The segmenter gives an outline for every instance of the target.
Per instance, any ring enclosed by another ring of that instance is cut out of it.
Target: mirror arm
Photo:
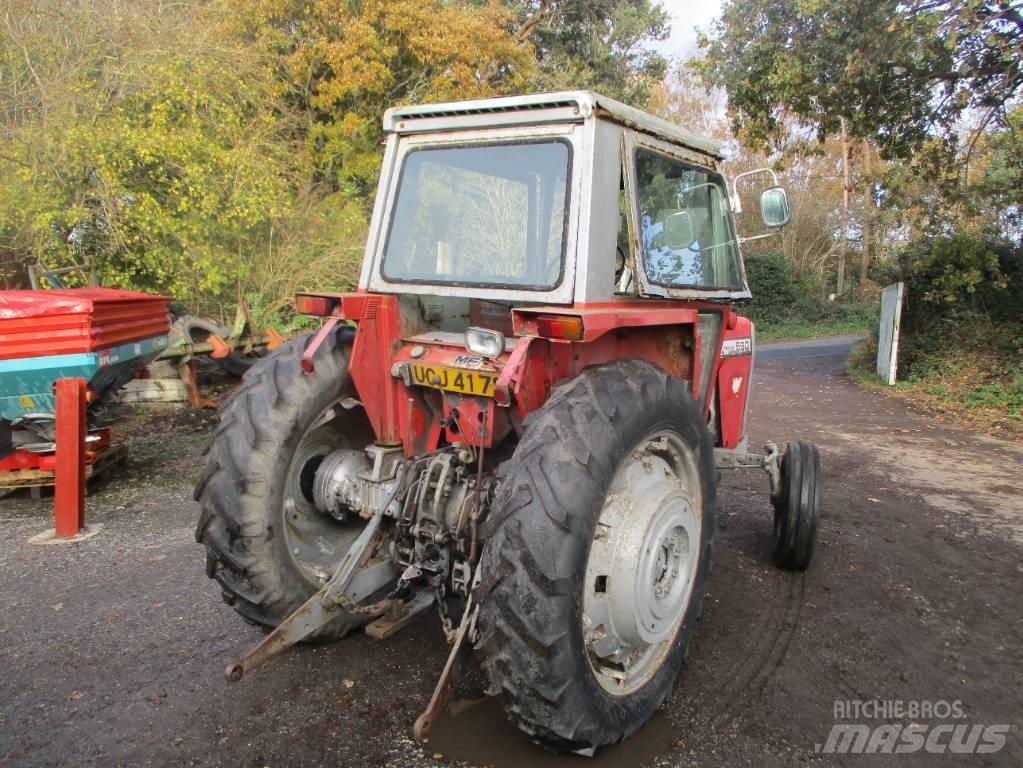
[[[754,170],[741,173],[733,178],[731,194],[732,198],[732,208],[735,213],[743,213],[742,209],[741,200],[737,189],[738,181],[743,178],[763,173],[767,173],[771,175],[774,186],[780,186],[776,172],[772,169],[768,167],[763,167]]]
[[[748,242],[762,239],[775,236],[782,234],[783,227],[778,227],[778,228],[770,232],[748,237],[740,238],[737,241],[741,244]]]

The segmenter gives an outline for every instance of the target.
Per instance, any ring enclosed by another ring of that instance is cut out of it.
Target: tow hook
[[[346,590],[363,556],[372,545],[383,516],[382,507],[371,518],[338,566],[332,578],[265,638],[236,661],[228,665],[225,672],[226,679],[230,682],[239,682],[246,673],[262,665],[343,614],[362,616],[369,621],[385,614],[394,601],[389,599],[369,606],[359,606],[347,595]]]

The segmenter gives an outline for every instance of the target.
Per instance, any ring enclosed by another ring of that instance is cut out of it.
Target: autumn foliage
[[[86,261],[96,265],[105,283],[163,292],[213,315],[243,294],[258,313],[274,315],[300,287],[349,287],[356,276],[378,172],[383,111],[394,105],[479,97],[561,87],[593,87],[640,103],[664,70],[664,60],[644,45],[666,34],[665,12],[647,0],[358,0],[216,0],[168,3],[157,0],[8,0],[0,10],[0,282],[23,282],[26,263],[53,268]]]

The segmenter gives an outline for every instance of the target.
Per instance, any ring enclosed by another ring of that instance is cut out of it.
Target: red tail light
[[[575,341],[582,340],[584,328],[582,318],[577,316],[539,316],[537,320],[537,334],[547,338]]]
[[[319,316],[329,316],[333,314],[339,303],[338,299],[330,297],[324,296],[304,294],[297,294],[295,300],[296,311],[300,314]]]

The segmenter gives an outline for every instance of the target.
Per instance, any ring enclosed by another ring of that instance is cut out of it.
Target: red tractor
[[[466,642],[478,651],[491,688],[519,727],[548,748],[586,753],[629,736],[652,715],[672,686],[699,617],[712,554],[718,469],[762,466],[771,477],[776,564],[805,570],[815,547],[820,497],[818,450],[808,442],[747,454],[745,433],[754,343],[754,326],[733,308],[749,295],[732,214],[738,203],[719,172],[720,148],[668,122],[590,92],[567,92],[393,109],[385,114],[386,149],[358,291],[298,295],[298,312],[325,318],[319,333],[292,340],[252,368],[223,412],[196,495],[202,509],[196,535],[207,551],[207,570],[237,613],[271,634],[226,670],[232,682],[301,639],[337,639],[358,628],[383,639],[435,604],[453,649],[431,701],[413,730],[422,739],[446,701],[454,658]],[[761,194],[763,224],[780,228],[790,216],[784,191],[775,185]]]

